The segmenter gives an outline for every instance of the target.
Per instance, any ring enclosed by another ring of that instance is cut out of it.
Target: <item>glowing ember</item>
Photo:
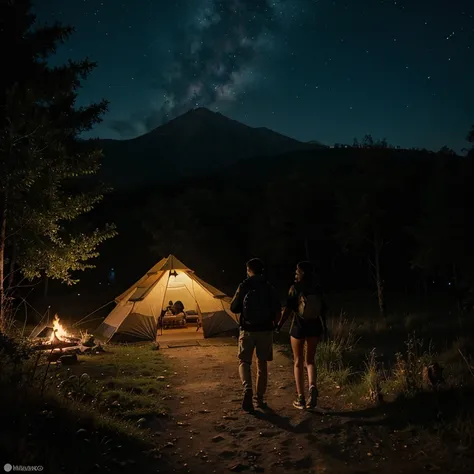
[[[53,323],[53,332],[50,337],[50,342],[53,343],[57,341],[57,340],[62,341],[63,341],[67,338],[69,338],[73,337],[72,335],[67,332],[65,328],[61,325],[58,315],[55,315]]]

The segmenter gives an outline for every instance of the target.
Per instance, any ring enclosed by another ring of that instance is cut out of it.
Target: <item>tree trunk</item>
[[[4,197],[3,208],[1,217],[0,234],[0,332],[5,332],[6,328],[6,306],[5,283],[5,271],[4,273],[5,265],[5,258],[6,238],[7,216],[7,200],[6,196]]]
[[[12,254],[10,263],[10,267],[8,279],[8,285],[7,287],[9,291],[13,288],[14,279],[15,269],[17,254],[17,249],[16,245],[13,245]]]
[[[380,262],[380,257],[382,246],[383,245],[377,232],[375,232],[374,237],[374,253],[375,263],[374,261],[375,278],[377,289],[377,296],[378,300],[379,312],[380,316],[385,317],[386,315],[385,300],[383,282],[381,275]]]

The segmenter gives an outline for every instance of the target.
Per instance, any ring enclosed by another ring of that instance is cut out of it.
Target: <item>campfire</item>
[[[46,323],[30,338],[33,342],[33,349],[44,352],[48,357],[48,361],[59,361],[64,364],[77,362],[77,354],[95,353],[104,352],[99,342],[95,342],[94,337],[86,332],[79,336],[71,333],[63,323],[62,324],[57,313],[54,317],[52,324]]]
[[[77,339],[76,337],[68,333],[64,326],[60,322],[60,317],[56,314],[54,318],[51,336],[50,336],[49,340],[50,344],[55,345],[61,342],[71,342],[71,339]]]
[[[30,336],[36,344],[35,348],[40,349],[64,348],[78,345],[80,342],[80,338],[72,334],[66,329],[65,325],[61,323],[57,313],[54,317],[52,324],[46,323],[34,336]]]

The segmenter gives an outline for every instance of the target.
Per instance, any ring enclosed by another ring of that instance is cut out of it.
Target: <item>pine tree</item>
[[[90,259],[97,256],[98,245],[115,234],[114,226],[105,225],[104,229],[79,229],[80,218],[101,200],[106,189],[96,181],[94,176],[100,165],[101,151],[80,147],[79,135],[99,123],[108,106],[106,101],[84,107],[76,107],[78,89],[96,65],[87,59],[55,67],[49,65],[48,60],[56,51],[57,46],[65,42],[73,32],[73,28],[57,24],[37,27],[30,0],[0,0],[0,50],[7,63],[0,76],[0,228],[0,330],[5,328],[8,291],[16,275],[31,279],[44,276],[71,284],[75,282],[72,272],[91,268]]]

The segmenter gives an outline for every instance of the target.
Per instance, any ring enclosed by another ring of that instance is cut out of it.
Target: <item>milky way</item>
[[[88,57],[99,64],[80,90],[78,106],[107,98],[111,103],[102,123],[84,135],[88,137],[134,138],[195,106],[204,106],[251,126],[268,128],[303,141],[316,140],[326,144],[350,143],[368,133],[403,147],[426,147],[435,151],[446,145],[459,153],[467,146],[466,135],[474,119],[474,2],[470,0],[356,0],[169,0],[76,0],[35,0],[40,20],[73,25],[77,30],[52,59],[55,65]]]
[[[194,107],[203,107],[218,108],[236,100],[249,87],[257,81],[259,60],[265,52],[272,47],[276,31],[282,27],[285,12],[281,1],[267,0],[209,0],[196,11],[192,20],[185,29],[185,34],[172,46],[170,63],[165,67],[165,71],[155,82],[156,93],[161,95],[161,105],[149,110],[145,116],[136,114],[128,122],[116,121],[111,125],[114,130],[124,135],[148,131]]]

